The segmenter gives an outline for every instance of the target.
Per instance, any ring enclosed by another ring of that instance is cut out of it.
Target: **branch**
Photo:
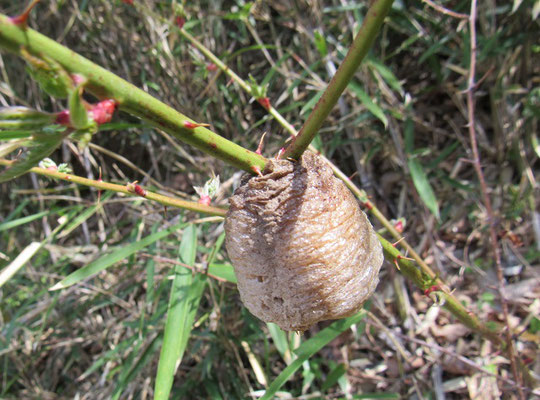
[[[167,206],[184,209],[211,215],[224,217],[227,210],[220,208],[201,204],[194,202],[186,201],[148,191],[138,185],[129,183],[125,185],[121,185],[104,182],[100,180],[94,180],[71,174],[64,173],[53,170],[38,167],[34,167],[28,171],[52,178],[62,180],[96,188],[102,190],[107,190],[125,194],[129,196],[134,196],[143,197],[161,204]],[[0,165],[9,166],[14,161],[0,159]]]
[[[474,95],[475,85],[476,51],[476,0],[472,0],[469,20],[470,42],[470,60],[467,93],[468,128],[473,156],[472,162],[479,180],[482,196],[488,219],[489,231],[490,240],[493,248],[498,284],[498,291],[503,313],[505,326],[504,332],[505,336],[508,356],[514,378],[518,385],[518,394],[520,399],[525,399],[525,396],[521,388],[522,380],[518,370],[509,321],[508,305],[504,291],[504,281],[500,251],[495,230],[495,221],[491,203],[481,165],[480,160],[476,137],[475,124],[475,104]]]
[[[146,121],[156,128],[160,129],[189,144],[236,167],[252,173],[254,168],[263,169],[266,162],[265,158],[234,143],[203,127],[197,125],[194,121],[114,74],[41,34],[29,28],[23,28],[15,24],[5,15],[0,14],[0,47],[11,52],[19,55],[22,46],[34,54],[43,54],[58,62],[69,72],[79,74],[85,77],[89,81],[85,89],[102,99],[114,99],[119,105],[121,109]]]
[[[346,56],[333,77],[325,91],[315,106],[299,133],[292,141],[286,149],[282,157],[289,158],[298,159],[307,148],[321,127],[354,75],[361,62],[371,47],[383,22],[391,7],[393,0],[373,0],[361,27],[352,44]]]

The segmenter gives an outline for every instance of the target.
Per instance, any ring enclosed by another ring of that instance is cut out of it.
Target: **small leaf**
[[[20,55],[27,63],[29,67],[28,70],[29,74],[34,78],[45,92],[54,97],[61,98],[67,98],[73,88],[74,84],[68,72],[56,61],[46,56],[42,55],[38,56],[30,54],[23,46],[20,51]]]
[[[87,128],[90,124],[88,116],[88,112],[83,101],[82,96],[83,87],[84,83],[82,83],[76,87],[76,89],[71,92],[69,98],[69,107],[70,119],[73,127],[79,130],[83,130]]]
[[[440,218],[439,208],[434,192],[424,171],[420,163],[414,158],[410,158],[408,161],[408,164],[412,179],[416,189],[420,197],[425,204],[428,208],[439,221]]]
[[[54,122],[56,115],[21,106],[15,106],[13,107],[0,107],[0,129],[6,129],[15,131],[18,130],[22,130],[39,129]]]
[[[48,140],[40,142],[33,147],[22,157],[9,166],[7,169],[0,173],[0,183],[13,179],[25,173],[37,164],[44,158],[52,154],[57,147],[62,143],[63,135],[56,135]]]
[[[210,264],[208,270],[208,274],[222,279],[234,284],[238,283],[234,271],[234,269],[231,264],[219,264]]]
[[[314,37],[315,45],[321,57],[322,58],[326,57],[328,53],[326,41],[324,36],[317,30],[315,30],[314,33]]]

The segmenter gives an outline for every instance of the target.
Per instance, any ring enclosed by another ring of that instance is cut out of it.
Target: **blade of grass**
[[[279,326],[273,323],[267,323],[268,330],[278,351],[287,365],[289,365],[292,361],[292,355],[289,346],[289,342],[287,337],[287,333],[282,330]]]
[[[97,203],[87,209],[73,220],[71,224],[64,229],[58,236],[59,239],[67,236],[84,222],[101,209],[108,199],[112,196],[113,192],[106,192],[102,197],[100,203]]]
[[[0,272],[0,288],[29,261],[41,247],[43,243],[37,242],[32,242],[7,266],[2,270]]]
[[[358,322],[363,319],[366,313],[362,311],[348,318],[336,321],[303,343],[294,353],[298,356],[290,365],[286,367],[278,377],[272,382],[267,390],[260,400],[269,400],[273,398],[276,393],[286,381],[290,379],[293,375],[302,365],[302,363],[308,359],[342,333]]]
[[[0,232],[11,229],[30,222],[55,212],[54,210],[46,210],[48,211],[43,211],[35,214],[9,221],[9,220],[0,224]]]
[[[354,81],[351,81],[348,86],[356,95],[361,102],[366,108],[366,109],[383,123],[385,128],[386,128],[388,124],[388,120],[384,113],[383,109],[374,102],[367,93],[363,90],[359,84]]]
[[[426,174],[423,169],[421,164],[414,158],[410,158],[408,161],[409,170],[415,187],[420,197],[425,204],[428,208],[439,221],[440,219],[439,206],[434,192]]]
[[[206,276],[199,274],[193,278],[191,271],[176,264],[174,271],[174,279],[172,285],[162,345],[156,378],[154,400],[168,400],[173,383],[175,372],[180,363],[188,341],[197,309],[206,283]],[[181,260],[192,267],[195,262],[197,242],[197,232],[194,225],[190,225],[184,232],[179,251]]]
[[[52,291],[66,288],[94,275],[103,270],[139,251],[158,240],[163,238],[180,229],[181,229],[187,225],[186,223],[182,223],[170,227],[154,234],[149,235],[139,241],[120,248],[115,251],[96,260],[72,273],[49,289]]]

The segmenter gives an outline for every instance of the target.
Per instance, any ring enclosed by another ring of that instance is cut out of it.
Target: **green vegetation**
[[[447,398],[475,397],[480,387],[484,396],[529,397],[538,366],[540,217],[537,211],[538,129],[538,1],[517,1],[496,7],[467,1],[411,4],[377,0],[369,13],[365,2],[201,2],[53,1],[39,3],[30,15],[27,29],[0,15],[0,102],[0,165],[0,204],[0,397],[5,398],[258,398],[435,398],[445,391]],[[387,259],[377,291],[363,312],[339,321],[320,324],[300,336],[260,322],[242,306],[225,248],[222,221],[228,198],[240,180],[239,168],[255,174],[298,132],[310,131],[284,153],[296,157],[309,143],[334,163],[335,171],[359,199],[381,236]],[[365,21],[373,49],[361,42],[363,63],[338,85],[345,93],[331,96],[337,107],[324,110],[325,90]],[[18,2],[0,0],[0,12],[13,16],[24,11]],[[475,172],[473,137],[476,141],[485,185]],[[221,180],[220,188],[201,189],[216,174]],[[388,12],[378,36],[370,18],[380,18]],[[476,12],[474,30],[468,22]],[[493,205],[486,208],[485,192]]]

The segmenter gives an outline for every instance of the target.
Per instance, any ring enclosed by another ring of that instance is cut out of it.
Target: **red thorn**
[[[106,99],[92,106],[90,112],[94,121],[99,125],[110,122],[118,104],[115,100],[110,99]]]
[[[394,247],[396,247],[397,243],[398,245],[403,239],[404,241],[404,237],[402,237],[391,245]]]
[[[27,25],[27,21],[31,11],[37,4],[40,0],[33,0],[23,13],[15,17],[10,18],[11,22],[17,25],[21,26],[25,28]]]
[[[271,106],[270,101],[268,97],[261,97],[256,99],[259,104],[264,108],[267,110],[269,110]]]
[[[394,228],[395,228],[397,232],[402,233],[403,231],[404,225],[403,227],[403,222],[400,220],[395,223]]]
[[[257,148],[255,152],[260,155],[262,155],[262,150],[264,142],[264,138],[265,138],[267,132],[264,132],[260,140]]]
[[[69,180],[72,178],[68,175],[66,175],[65,174],[64,179]]]
[[[50,166],[46,168],[47,170],[52,172],[56,172],[58,168],[56,167],[58,166]]]
[[[184,122],[183,120],[183,126],[188,129],[194,129],[200,127],[207,127],[211,125],[204,123],[198,123],[185,120]]]
[[[395,267],[396,265],[397,270],[401,270],[400,269],[398,262],[398,258],[395,258],[394,261],[393,260]]]
[[[218,69],[217,65],[213,63],[209,63],[208,65],[207,63],[206,70],[209,71],[216,71]]]
[[[122,2],[129,5],[133,5],[133,0],[122,0]]]
[[[71,77],[72,80],[75,85],[77,86],[86,82],[86,79],[82,76],[78,74],[72,74]]]
[[[257,165],[253,165],[252,167],[251,165],[251,170],[255,172],[258,176],[263,176],[261,171],[260,167],[256,166]]]
[[[202,195],[198,201],[198,204],[205,205],[209,206],[211,204],[211,200],[210,196],[206,195]]]
[[[396,258],[398,259],[402,259],[410,261],[416,261],[412,258],[406,257],[401,255],[400,253]]]

